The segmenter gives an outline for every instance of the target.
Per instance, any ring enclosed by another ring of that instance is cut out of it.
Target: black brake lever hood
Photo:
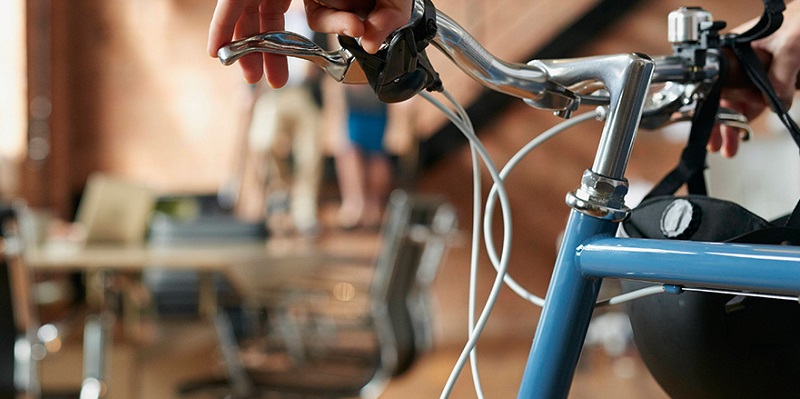
[[[436,10],[430,0],[416,0],[410,22],[390,35],[385,45],[376,54],[370,54],[363,49],[356,39],[345,36],[338,36],[340,44],[354,56],[362,68],[370,85],[380,100],[387,103],[401,102],[409,99],[424,89],[430,91],[442,91],[442,85],[439,75],[435,72],[428,59],[425,49],[431,40],[435,37],[437,29],[436,20]]]

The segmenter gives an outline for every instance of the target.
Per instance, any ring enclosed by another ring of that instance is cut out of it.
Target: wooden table
[[[132,276],[137,277],[150,268],[198,271],[200,279],[200,308],[206,317],[214,316],[217,306],[213,275],[221,273],[244,298],[260,298],[261,294],[297,275],[308,272],[323,264],[334,263],[334,273],[346,276],[350,264],[370,265],[378,246],[378,234],[329,235],[319,240],[308,240],[293,238],[272,237],[265,241],[225,242],[206,241],[201,244],[166,245],[93,245],[83,246],[52,243],[29,249],[24,254],[25,263],[34,271],[83,273],[87,279],[87,292],[93,299],[87,298],[97,317],[88,319],[85,329],[100,337],[89,343],[84,342],[84,364],[95,364],[94,368],[84,368],[85,379],[104,380],[103,364],[109,352],[108,343],[102,333],[102,315],[108,315],[111,303],[105,300],[111,278]],[[138,312],[123,309],[121,316],[129,318],[121,323],[129,336],[137,337],[139,321],[130,318]]]
[[[338,256],[311,245],[284,240],[269,240],[265,241],[238,243],[214,243],[190,245],[164,246],[137,245],[133,246],[113,245],[100,245],[82,246],[46,245],[26,252],[24,257],[26,264],[34,270],[48,271],[79,272],[89,275],[105,275],[119,273],[139,274],[149,268],[198,271],[203,277],[219,273],[224,274],[234,287],[244,294],[253,294],[253,290],[278,285],[289,275],[306,271],[327,260]],[[201,299],[213,297],[213,290],[206,295],[201,295]],[[91,295],[103,295],[95,290]]]
[[[27,265],[35,270],[68,271],[106,270],[137,271],[156,266],[166,268],[224,271],[227,267],[239,263],[267,262],[275,250],[265,242],[250,242],[248,243],[182,245],[178,246],[120,245],[92,245],[88,246],[48,245],[26,251],[24,258]]]
[[[266,241],[237,243],[211,242],[201,244],[169,246],[133,245],[94,245],[84,246],[52,243],[28,250],[24,253],[24,262],[34,271],[84,272],[87,280],[87,301],[94,314],[88,318],[84,327],[84,366],[82,391],[106,390],[106,365],[111,342],[108,338],[110,322],[116,318],[107,301],[109,282],[112,277],[133,274],[137,276],[149,268],[197,271],[200,275],[200,310],[209,317],[216,311],[216,296],[212,276],[217,273],[224,273],[236,288],[253,289],[255,280],[280,282],[280,274],[300,271],[288,259],[307,260],[325,258],[320,252],[312,248],[301,248],[274,240]],[[122,315],[125,319],[123,326],[128,334],[136,335],[133,329],[139,322],[130,318],[136,312],[123,308]],[[273,268],[269,265],[282,262],[290,267]],[[315,262],[297,262],[297,264],[309,265]]]

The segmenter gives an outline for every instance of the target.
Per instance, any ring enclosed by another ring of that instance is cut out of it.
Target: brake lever
[[[749,122],[748,118],[739,112],[725,107],[720,107],[717,114],[716,119],[718,123],[738,129],[740,133],[739,135],[741,141],[748,141],[750,138],[753,132]]]
[[[715,117],[715,124],[725,125],[737,129],[739,132],[739,137],[741,141],[748,141],[753,133],[748,118],[739,112],[729,108],[724,107],[720,107]],[[675,123],[679,122],[692,121],[695,112],[694,108],[686,108],[672,114],[667,122],[668,123]]]
[[[296,33],[283,31],[265,33],[232,42],[222,47],[218,52],[218,57],[224,65],[230,65],[244,55],[255,52],[264,52],[295,57],[311,61],[322,69],[337,82],[355,84],[369,83],[381,101],[389,103],[405,101],[424,89],[438,91],[442,91],[442,83],[423,50],[436,35],[436,10],[430,0],[416,0],[414,6],[410,22],[393,33],[381,49],[375,54],[370,54],[363,49],[356,39],[339,35],[339,41],[342,46],[339,50],[326,51],[309,39]]]
[[[353,55],[361,66],[370,85],[380,100],[387,103],[401,102],[409,99],[424,89],[431,91],[439,91],[443,89],[441,80],[428,59],[424,49],[437,34],[436,10],[430,0],[415,0],[409,23],[392,33],[378,52],[371,54],[365,51],[356,39],[339,35],[339,43]]]
[[[642,128],[653,130],[673,123],[689,121],[693,120],[695,112],[695,103],[691,100],[703,86],[688,85],[669,82],[658,90],[648,96],[643,112],[640,124]],[[750,138],[752,131],[748,118],[738,111],[725,107],[719,107],[715,117],[715,123],[736,128],[740,133],[740,139],[745,142]]]
[[[355,57],[346,50],[342,48],[332,51],[327,51],[306,37],[293,32],[283,31],[265,33],[232,42],[220,48],[217,56],[224,65],[230,65],[246,54],[260,52],[290,56],[307,60],[315,64],[325,71],[329,76],[338,82],[352,84],[367,84],[367,79],[359,64],[355,61]]]

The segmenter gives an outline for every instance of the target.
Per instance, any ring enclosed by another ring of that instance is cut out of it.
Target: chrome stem
[[[623,179],[628,160],[641,116],[643,106],[654,68],[654,62],[646,55],[634,53],[618,55],[589,57],[566,60],[535,60],[530,62],[547,72],[551,80],[568,88],[594,81],[602,82],[610,96],[609,112],[595,160],[591,170],[600,175],[614,179]]]

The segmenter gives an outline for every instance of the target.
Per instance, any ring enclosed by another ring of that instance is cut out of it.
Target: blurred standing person
[[[336,149],[335,160],[341,198],[341,205],[337,214],[339,226],[345,229],[359,227],[373,228],[380,225],[384,204],[394,184],[394,179],[391,161],[384,145],[384,139],[388,123],[388,105],[380,101],[368,85],[349,85],[344,88],[347,139]]]
[[[320,85],[321,73],[311,62],[289,56],[289,79],[284,87],[276,89],[260,85],[253,109],[248,138],[251,183],[257,187],[249,191],[255,196],[241,212],[247,215],[259,214],[265,216],[270,229],[279,235],[294,230],[303,235],[314,235],[318,233],[318,197],[321,178],[322,154],[320,135],[321,106]],[[287,30],[309,37],[315,37],[305,20],[302,1],[294,0],[285,16]]]

